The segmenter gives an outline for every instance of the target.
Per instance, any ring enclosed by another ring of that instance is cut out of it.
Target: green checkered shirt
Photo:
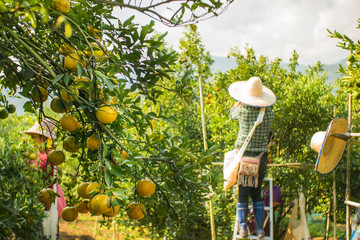
[[[230,118],[235,120],[239,120],[239,130],[237,139],[235,145],[235,147],[240,149],[244,143],[248,135],[257,119],[260,109],[261,108],[241,105],[239,106],[230,108]],[[245,151],[258,152],[267,152],[268,150],[267,145],[268,147],[268,137],[274,117],[274,113],[270,108],[266,108],[266,109],[262,123],[256,127],[255,131]]]

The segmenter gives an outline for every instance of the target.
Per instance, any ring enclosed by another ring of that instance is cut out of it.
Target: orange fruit
[[[79,123],[76,117],[72,115],[68,114],[67,114],[63,116],[60,121],[61,129],[62,127],[63,131],[70,131],[70,132],[75,130],[79,127]]]
[[[95,112],[96,118],[97,118],[99,122],[104,123],[109,123],[114,122],[117,116],[117,112],[110,106],[103,106],[96,110]]]
[[[121,156],[125,159],[127,159],[128,154],[124,149],[121,153]]]
[[[0,108],[0,119],[6,119],[9,115],[9,114],[8,110],[4,107]]]
[[[59,50],[62,54],[66,56],[70,54],[75,52],[75,49],[69,44],[63,44],[60,48]]]
[[[71,54],[65,57],[64,62],[64,68],[68,70],[73,72],[77,72],[77,65],[78,61],[82,66],[84,66],[84,62],[82,61],[80,56],[78,54],[74,53]]]
[[[64,14],[67,14],[70,10],[70,4],[69,0],[53,0],[53,5],[55,10],[60,12]]]
[[[87,194],[86,195],[86,191],[87,187],[91,184],[88,182],[84,182],[80,184],[80,186],[79,184],[77,188],[77,192],[79,196],[79,197],[83,198],[87,198],[85,199],[89,198]]]
[[[101,61],[102,60],[105,58],[105,54],[102,49],[101,49],[97,43],[93,42],[90,44],[93,51],[93,54],[96,58],[97,59]],[[92,54],[90,47],[87,47],[85,51],[85,53],[89,58],[90,56],[91,58]]]
[[[99,37],[98,34],[100,31],[101,30],[92,27],[92,25],[90,25],[89,24],[88,29],[90,33],[90,35],[96,39],[100,38]]]
[[[36,85],[32,88],[31,93],[31,95],[34,101],[37,102],[45,102],[47,99],[49,94],[47,89],[41,86],[37,85]]]
[[[217,92],[221,90],[221,88],[220,87],[216,87],[215,90],[216,92],[217,90]]]
[[[69,152],[74,153],[78,151],[79,149],[79,147],[77,143],[76,142],[76,138],[73,136],[69,136],[65,138],[63,142],[63,146],[64,150],[65,150]]]
[[[208,95],[208,98],[212,98],[213,96],[212,92],[211,94],[210,92]]]
[[[55,97],[51,102],[50,107],[52,110],[53,111],[57,113],[65,113],[67,109],[64,103],[59,97]]]
[[[78,216],[78,212],[76,208],[74,207],[67,206],[62,210],[61,214],[61,218],[62,217],[64,221],[71,222],[76,220]]]
[[[112,209],[108,211],[103,214],[104,215],[108,217],[113,217],[117,215],[119,213],[120,207],[121,206],[117,205],[113,207],[110,208]]]
[[[13,114],[16,110],[16,106],[13,104],[9,104],[6,108],[6,110],[9,112],[7,113]]]
[[[137,184],[137,192],[140,196],[145,197],[150,196],[155,193],[156,187],[153,181],[151,180],[145,179],[141,179]]]
[[[63,89],[61,89],[60,94],[62,98],[65,102],[69,102],[74,100],[74,97],[79,95],[79,92],[77,88],[73,86],[69,86],[68,85],[67,90]]]
[[[83,199],[83,200],[75,205],[76,210],[80,213],[87,213],[91,210],[88,207],[89,200],[87,199]]]
[[[211,102],[212,101],[208,100],[204,103],[209,104],[211,104]]]
[[[111,210],[111,200],[109,196],[103,194],[99,194],[92,198],[91,201],[90,206],[91,204],[91,208],[95,213],[99,213],[102,214],[107,212]]]
[[[88,199],[92,198],[94,195],[100,192],[100,184],[96,182],[94,182],[90,183],[86,188],[86,191],[85,192]]]
[[[145,208],[143,204],[141,203],[137,203],[133,202],[129,204],[127,208],[127,214],[130,219],[139,220],[143,218],[144,216]]]
[[[53,190],[54,189],[48,188],[40,190],[40,191],[38,195],[39,199],[40,202],[46,205],[51,205],[55,200],[55,194]]]
[[[97,135],[94,134],[87,138],[87,139],[86,143],[88,148],[92,150],[98,150],[100,147],[100,140]]]
[[[53,165],[58,165],[62,164],[65,160],[65,154],[60,150],[52,150],[48,155],[48,161]]]

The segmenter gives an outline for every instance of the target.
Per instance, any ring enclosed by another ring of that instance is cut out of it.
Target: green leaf
[[[54,77],[54,79],[53,83],[55,84],[59,81],[64,77],[64,76],[63,72],[62,74],[59,74]]]
[[[197,26],[195,24],[191,24],[190,26],[192,30],[192,31],[196,32],[197,30]]]
[[[111,188],[113,184],[112,180],[112,176],[109,171],[110,170],[105,169],[105,181],[107,185]]]

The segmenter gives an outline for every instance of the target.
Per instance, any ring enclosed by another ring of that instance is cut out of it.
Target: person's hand
[[[236,102],[234,105],[234,107],[237,107],[241,105],[243,103],[239,102]]]

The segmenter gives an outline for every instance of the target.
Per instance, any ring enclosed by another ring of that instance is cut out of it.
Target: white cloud
[[[337,40],[328,38],[327,29],[336,30],[347,35],[351,38],[356,41],[360,38],[360,29],[356,29],[358,14],[360,11],[360,0],[299,0],[295,1],[273,0],[238,0],[233,3],[226,12],[217,17],[203,21],[198,24],[198,31],[200,32],[203,43],[210,53],[217,56],[226,56],[230,49],[234,47],[243,48],[247,42],[252,47],[253,47],[257,55],[264,55],[272,59],[279,57],[286,61],[290,58],[293,50],[296,50],[300,56],[299,61],[304,64],[313,64],[320,60],[321,62],[330,64],[341,60],[347,56],[346,51],[336,47]],[[157,22],[156,29],[161,32],[169,31],[166,40],[177,49],[180,39],[183,35],[184,28],[169,28]],[[142,23],[148,22],[149,18],[139,15],[135,18]]]

